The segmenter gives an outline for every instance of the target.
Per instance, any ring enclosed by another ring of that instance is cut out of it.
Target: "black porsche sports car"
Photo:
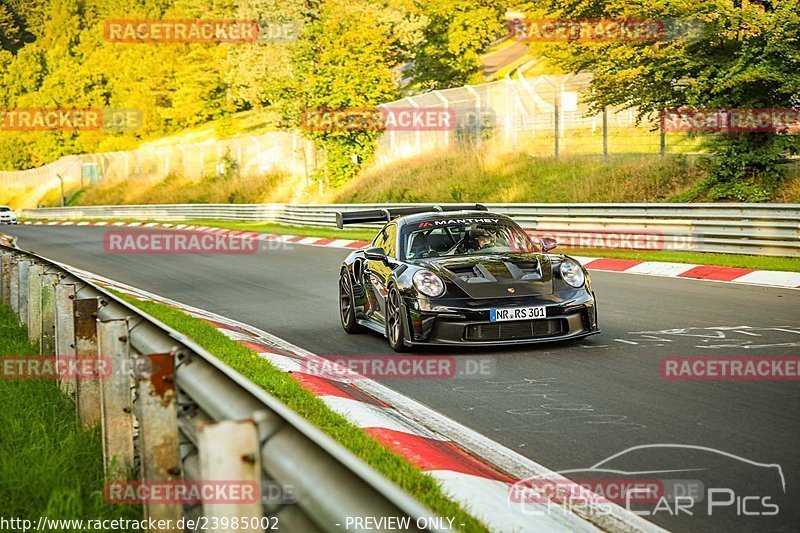
[[[344,260],[340,270],[339,293],[341,323],[346,332],[355,333],[367,328],[384,333],[395,352],[419,345],[486,345],[517,344],[581,338],[598,332],[595,299],[587,272],[578,261],[567,256],[548,253],[557,245],[553,239],[534,239],[508,216],[491,213],[482,205],[466,206],[423,206],[337,213],[337,225],[387,221],[369,248],[354,251]]]

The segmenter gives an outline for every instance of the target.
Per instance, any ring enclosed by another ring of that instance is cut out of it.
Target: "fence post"
[[[54,273],[44,273],[41,277],[41,300],[40,304],[41,308],[41,354],[44,356],[56,356],[55,335],[55,287],[58,282],[58,275]]]
[[[98,299],[94,298],[74,299],[74,317],[75,351],[76,357],[97,358],[98,354],[97,343],[97,319]],[[96,424],[100,419],[100,396],[98,379],[81,376],[76,382],[77,395],[76,402],[79,418],[84,426],[90,426]]]
[[[97,323],[97,338],[99,357],[98,368],[105,370],[100,381],[100,396],[101,422],[103,445],[104,469],[106,476],[113,479],[119,476],[127,477],[134,467],[134,454],[130,360],[129,350],[128,325],[126,319],[116,319]]]
[[[559,157],[559,132],[560,110],[559,111],[560,103],[559,101],[560,97],[558,91],[554,91],[554,158],[557,160]]]
[[[176,398],[174,384],[174,355],[171,353],[142,355],[141,364],[136,366],[145,370],[136,374],[138,395],[135,404],[139,426],[139,450],[142,473],[142,481],[146,483],[159,482],[175,482],[181,480],[182,473],[179,449],[179,441]],[[156,520],[171,520],[173,530],[177,531],[176,521],[182,516],[182,506],[178,504],[146,502],[144,505],[146,517]]]
[[[444,105],[444,107],[447,111],[449,108],[449,103],[447,99],[438,91],[433,91],[433,93]],[[447,147],[449,147],[450,143],[449,129],[444,131],[445,145]]]
[[[41,350],[42,338],[42,280],[41,278],[43,270],[42,265],[33,262],[28,268],[27,298],[28,320],[27,324],[28,328],[28,337],[31,342],[35,342],[39,344]]]
[[[604,106],[602,113],[602,131],[603,153],[603,160],[606,161],[608,160],[608,127],[607,106]]]
[[[421,130],[418,128],[416,128],[415,135],[415,153],[419,154],[422,152],[421,143]],[[406,99],[412,107],[416,108],[420,107],[412,97],[407,97]],[[392,136],[392,142],[395,140]],[[392,144],[392,151],[394,147]],[[394,131],[391,132],[394,133]]]
[[[74,284],[60,283],[55,286],[55,350],[57,358],[71,358],[75,356],[74,315],[73,301],[75,297],[75,288]],[[76,394],[76,377],[68,375],[59,379],[60,389],[69,394]]]
[[[506,115],[505,118],[505,126],[504,131],[506,144],[510,141],[511,135],[511,123],[512,119],[511,104],[512,99],[511,96],[511,85],[512,81],[507,78],[504,80],[504,84],[505,92],[504,90]]]
[[[260,449],[257,427],[251,419],[241,421],[225,421],[201,425],[198,429],[198,439],[197,446],[199,454],[200,478],[202,482],[216,481],[221,482],[235,480],[242,483],[241,491],[247,486],[253,487],[254,501],[203,503],[203,515],[207,517],[226,518],[242,517],[246,519],[246,527],[240,531],[252,532],[263,531],[260,520],[264,515],[260,486],[261,474]],[[258,518],[257,527],[251,528],[251,518]],[[226,532],[227,528],[220,528],[210,531]]]
[[[28,270],[31,264],[30,260],[24,259],[20,259],[18,262],[18,306],[17,311],[20,318],[20,323],[27,326],[28,320]]]
[[[662,157],[665,156],[666,152],[666,143],[665,130],[663,126],[660,129],[660,154]]]
[[[481,99],[479,93],[471,86],[468,85],[464,87],[468,92],[474,96],[476,101],[475,109],[476,115],[476,142],[477,146],[480,146],[482,142],[481,133],[482,135],[482,118],[481,114],[482,110],[481,103]]]

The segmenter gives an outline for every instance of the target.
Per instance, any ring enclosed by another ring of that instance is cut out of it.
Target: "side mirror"
[[[544,252],[548,252],[552,250],[557,247],[557,243],[556,239],[548,237],[543,237],[541,243],[542,241],[542,248]]]
[[[388,257],[386,252],[384,248],[380,247],[369,247],[364,252],[365,257],[369,260],[382,261],[386,261]]]

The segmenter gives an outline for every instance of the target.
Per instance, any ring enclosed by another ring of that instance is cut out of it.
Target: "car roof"
[[[398,217],[393,220],[399,226],[407,224],[415,224],[421,222],[451,219],[466,218],[500,218],[506,220],[510,218],[504,215],[486,211],[474,210],[436,212],[435,211],[420,213]]]

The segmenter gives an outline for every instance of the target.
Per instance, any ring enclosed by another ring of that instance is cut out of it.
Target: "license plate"
[[[538,319],[546,318],[546,306],[538,306],[536,307],[526,307],[514,308],[492,309],[490,311],[490,318],[491,322]]]

